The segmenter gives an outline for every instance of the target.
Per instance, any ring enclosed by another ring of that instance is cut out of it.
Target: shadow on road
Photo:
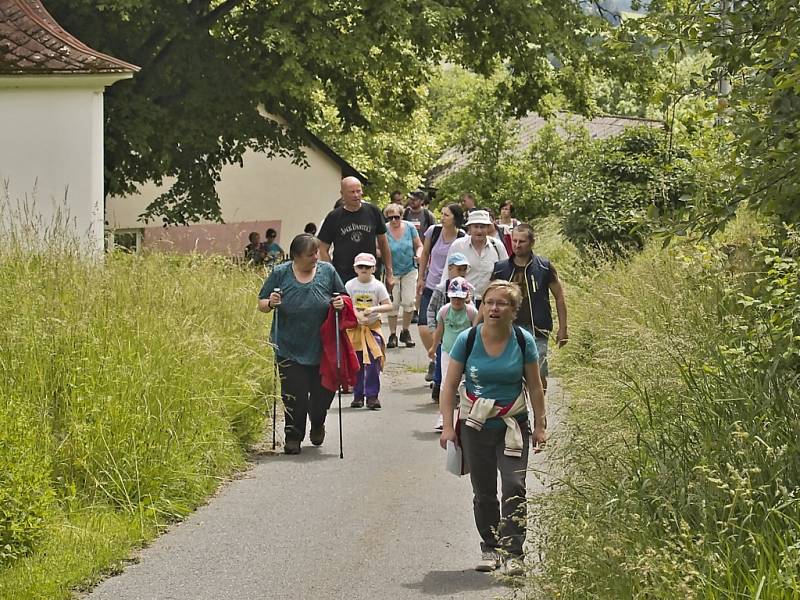
[[[470,591],[487,590],[494,588],[500,589],[504,587],[499,581],[489,574],[469,570],[467,571],[432,571],[426,574],[421,582],[402,584],[406,589],[417,590],[422,594],[430,596],[451,596],[455,593]]]
[[[301,454],[297,455],[285,455],[280,448],[274,452],[268,451],[250,455],[248,458],[249,463],[260,464],[265,462],[278,461],[288,461],[302,463],[314,462],[324,460],[339,460],[338,452],[335,454],[321,454],[319,449],[311,447],[303,447]]]

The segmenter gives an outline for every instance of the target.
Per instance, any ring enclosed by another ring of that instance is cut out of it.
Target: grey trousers
[[[474,496],[473,503],[475,523],[482,540],[481,547],[482,551],[501,549],[514,556],[522,557],[526,531],[527,505],[525,499],[530,434],[527,425],[521,425],[523,436],[523,449],[521,457],[511,457],[504,454],[506,428],[476,430],[461,422],[460,439],[466,463],[469,467]],[[502,520],[497,488],[497,475],[500,471],[502,502]]]

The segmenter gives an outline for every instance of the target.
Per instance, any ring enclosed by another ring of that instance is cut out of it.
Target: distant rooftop
[[[656,127],[663,127],[663,122],[655,120],[631,117],[615,116],[600,116],[589,120],[578,115],[567,113],[558,113],[553,121],[557,124],[566,120],[578,124],[584,124],[591,139],[603,139],[615,136],[621,133],[624,129],[637,126]],[[470,162],[470,155],[454,147],[446,150],[428,176],[429,185],[435,186],[445,177],[466,167]],[[547,124],[548,120],[535,113],[531,113],[517,120],[518,131],[517,135],[518,139],[517,154],[523,154],[535,140],[540,130]],[[561,127],[557,126],[557,130],[562,136],[564,132]]]
[[[0,0],[0,75],[57,74],[96,74],[133,73],[140,69],[136,66],[95,51],[60,27],[39,0]]]

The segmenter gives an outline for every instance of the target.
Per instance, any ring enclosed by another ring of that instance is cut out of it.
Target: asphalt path
[[[444,471],[445,453],[438,447],[438,435],[433,429],[438,408],[431,400],[429,387],[422,377],[427,360],[420,342],[415,349],[392,348],[382,382],[382,410],[350,409],[351,395],[343,395],[344,460],[339,460],[337,398],[327,420],[328,435],[322,447],[316,449],[306,440],[298,457],[265,451],[252,457],[252,466],[243,477],[227,483],[207,504],[153,542],[119,575],[101,582],[87,597],[93,600],[121,600],[410,599],[429,598],[490,599],[510,595],[510,581],[472,570],[480,556],[479,539],[473,522],[471,488],[467,477],[459,478]],[[529,475],[529,493],[545,491],[538,478]],[[558,420],[557,406],[548,408],[551,430]],[[542,468],[542,455],[531,459],[531,468]],[[559,396],[551,385],[550,398]]]

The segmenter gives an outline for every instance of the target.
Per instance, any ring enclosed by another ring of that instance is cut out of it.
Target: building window
[[[141,252],[143,239],[143,229],[119,229],[117,230],[111,230],[107,231],[106,240],[106,251],[119,250],[137,254]]]

